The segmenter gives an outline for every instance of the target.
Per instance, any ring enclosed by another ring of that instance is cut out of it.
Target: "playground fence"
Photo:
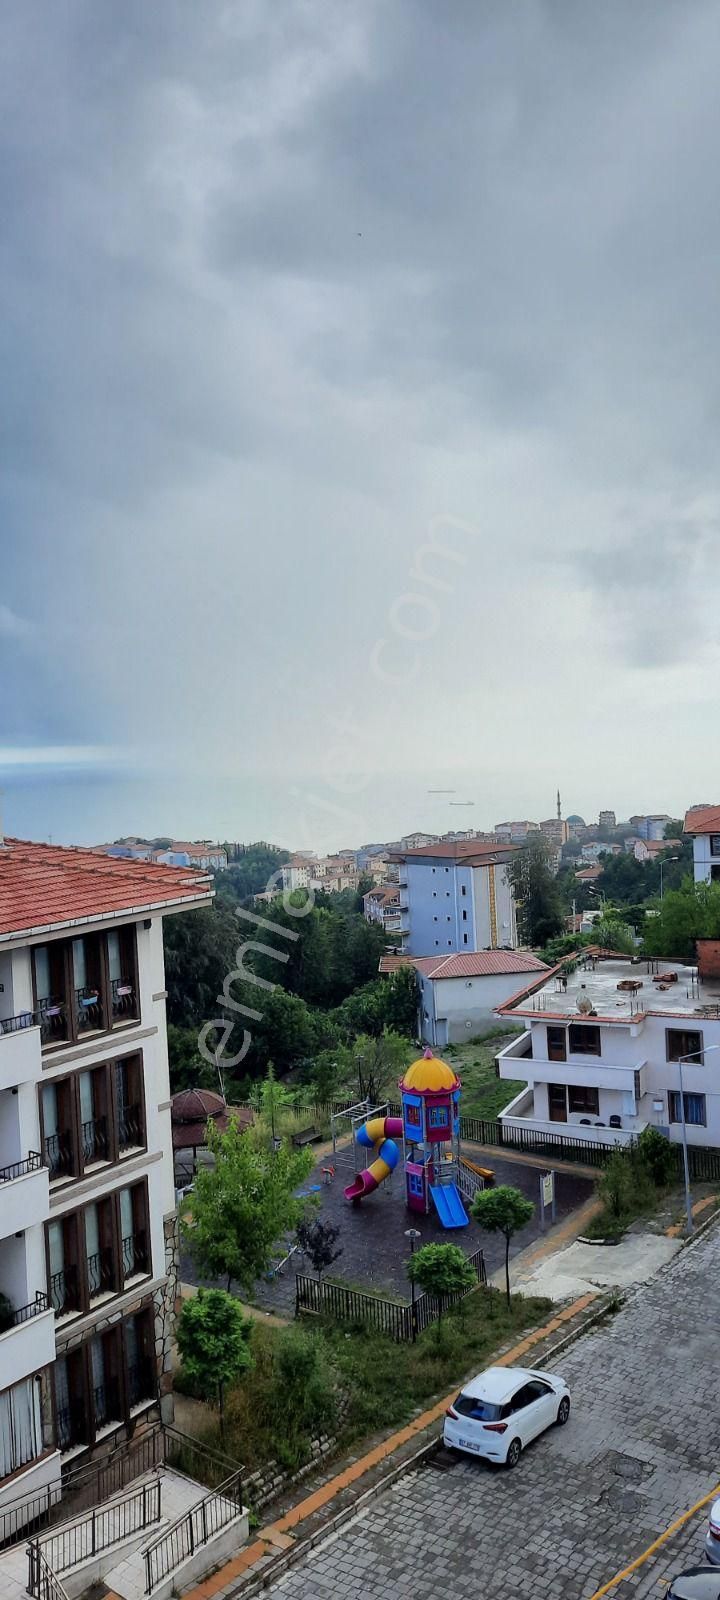
[[[411,1342],[446,1310],[459,1303],[472,1289],[444,1297],[442,1301],[428,1294],[418,1295],[412,1304],[396,1302],[333,1283],[298,1274],[296,1281],[296,1316],[303,1312],[330,1317],[338,1321],[349,1321],[367,1325],[399,1342]],[[481,1249],[467,1257],[476,1274],[476,1286],[487,1283],[484,1253]]]

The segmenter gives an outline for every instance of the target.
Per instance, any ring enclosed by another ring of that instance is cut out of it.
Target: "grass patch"
[[[496,1055],[519,1030],[496,1030],[460,1044],[448,1046],[445,1055],[461,1077],[462,1085],[461,1114],[493,1121],[505,1106],[527,1086],[527,1079],[515,1080],[499,1079],[496,1074]]]
[[[294,1325],[284,1330],[256,1323],[250,1336],[255,1368],[233,1387],[226,1399],[226,1452],[253,1470],[273,1458],[293,1471],[309,1458],[311,1440],[321,1432],[336,1434],[342,1448],[370,1433],[401,1425],[489,1362],[500,1345],[546,1318],[552,1306],[548,1300],[513,1296],[509,1309],[501,1291],[481,1286],[445,1316],[441,1325],[428,1328],[414,1344],[399,1344],[367,1327],[321,1320],[310,1327]],[[206,1443],[219,1449],[219,1431],[214,1410],[207,1406],[208,1425],[201,1435]],[[180,1373],[177,1387],[187,1393],[189,1389]],[[338,1407],[341,1396],[344,1403],[340,1423]]]

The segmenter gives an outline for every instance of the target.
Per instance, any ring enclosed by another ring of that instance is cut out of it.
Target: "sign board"
[[[554,1173],[543,1174],[541,1179],[542,1193],[542,1201],[545,1206],[551,1206],[554,1198]]]

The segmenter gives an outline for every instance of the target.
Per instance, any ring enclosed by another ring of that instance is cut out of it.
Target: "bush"
[[[663,1188],[670,1184],[677,1175],[676,1150],[664,1136],[656,1128],[648,1127],[641,1132],[638,1140],[637,1147],[643,1161],[651,1176],[656,1187]]]

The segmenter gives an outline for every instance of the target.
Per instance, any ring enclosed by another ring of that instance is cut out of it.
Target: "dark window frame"
[[[720,857],[720,834],[712,834],[710,837],[710,855],[716,857]]]
[[[565,1026],[548,1024],[546,1029],[547,1037],[547,1060],[556,1062],[567,1061],[567,1030]],[[556,1036],[551,1040],[551,1035]]]
[[[684,1120],[686,1127],[707,1127],[707,1099],[704,1092],[683,1090],[685,1116]],[[680,1111],[680,1090],[668,1090],[668,1119],[670,1124],[681,1125],[683,1120]],[[702,1102],[702,1110],[703,1114],[701,1119],[690,1118],[687,1113],[687,1104],[690,1099]]]
[[[126,1292],[126,1285],[152,1276],[152,1248],[148,1180],[146,1175],[119,1186],[82,1206],[58,1216],[52,1216],[45,1222],[45,1245],[47,1280],[52,1298],[49,1233],[51,1225],[58,1223],[63,1227],[63,1275],[69,1277],[76,1303],[60,1310],[55,1306],[57,1316],[71,1313],[77,1317],[86,1315],[102,1300],[108,1303]],[[133,1270],[127,1271],[128,1249],[123,1247],[120,1201],[121,1189],[129,1189],[133,1197],[133,1241],[138,1240],[138,1248],[132,1251]],[[89,1262],[94,1261],[95,1253],[88,1256],[85,1217],[91,1205],[98,1206],[99,1253],[105,1258],[90,1270]],[[102,1282],[103,1274],[108,1286],[92,1292],[93,1285]],[[144,1266],[136,1266],[144,1258]]]
[[[580,1022],[571,1022],[568,1028],[568,1054],[590,1055],[600,1058],[602,1054],[601,1043],[601,1030],[598,1025]],[[597,1048],[592,1047],[596,1044]]]
[[[666,1061],[671,1062],[677,1062],[682,1057],[683,1061],[687,1060],[687,1065],[695,1064],[704,1065],[704,1036],[701,1029],[678,1028],[666,1028]],[[697,1048],[692,1044],[691,1040],[699,1041]],[[678,1041],[676,1046],[672,1041]]]
[[[576,1114],[599,1116],[599,1089],[591,1085],[567,1085],[568,1100],[568,1112]],[[586,1102],[581,1104],[573,1103],[575,1097]],[[591,1099],[593,1103],[588,1103]]]
[[[131,1051],[92,1066],[80,1067],[38,1085],[41,1148],[47,1158],[43,1089],[51,1085],[62,1098],[63,1113],[61,1137],[69,1151],[71,1170],[51,1177],[53,1192],[78,1181],[100,1164],[107,1169],[120,1165],[130,1156],[147,1149],[147,1129],[144,1057],[142,1049]],[[99,1114],[95,1121],[104,1120],[105,1157],[87,1149],[89,1134],[83,1134],[84,1126],[80,1106],[80,1077],[86,1070],[93,1075],[93,1095],[97,1094]],[[124,1119],[121,1114],[117,1089],[117,1069],[121,1065],[128,1071],[130,1090]],[[129,1126],[136,1128],[139,1136],[137,1143],[123,1137]]]
[[[31,946],[31,967],[34,1011],[41,1014],[46,1036],[40,1041],[43,1052],[61,1049],[140,1023],[139,973],[136,922],[129,922],[111,930],[119,936],[122,975],[117,987],[130,993],[120,995],[121,1006],[118,1010],[118,997],[110,978],[106,929],[59,940],[40,942]],[[50,972],[50,996],[39,997],[35,953],[40,950],[47,952]],[[80,939],[84,941],[87,984],[80,990],[76,989],[73,965],[73,946]]]

